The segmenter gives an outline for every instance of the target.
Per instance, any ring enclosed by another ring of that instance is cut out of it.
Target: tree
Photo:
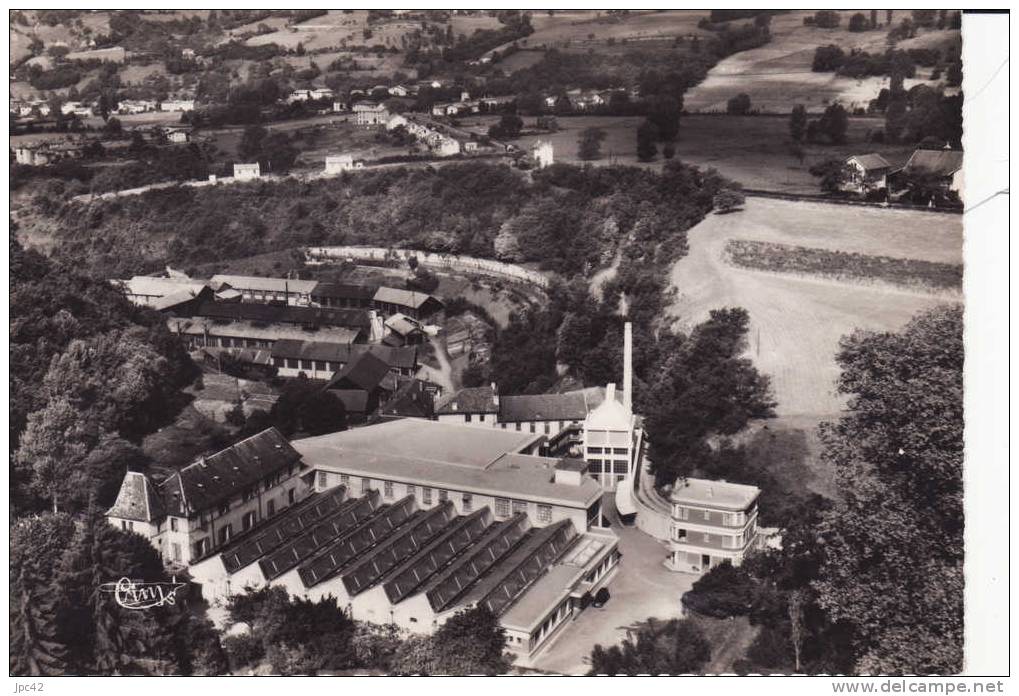
[[[851,623],[859,670],[866,673],[955,674],[962,668],[963,644],[963,314],[960,306],[943,306],[918,315],[901,332],[873,333],[859,331],[842,339],[837,360],[843,369],[837,389],[850,397],[847,413],[839,421],[822,425],[823,456],[834,465],[840,498],[823,517],[820,531],[824,541],[820,578],[815,584],[820,604],[832,619]]]
[[[835,159],[829,159],[814,165],[808,170],[811,175],[820,179],[820,187],[823,192],[828,193],[836,193],[840,192],[848,179],[848,172],[844,161]]]
[[[742,429],[751,418],[767,417],[773,409],[768,378],[758,373],[749,360],[743,357],[749,321],[747,311],[739,307],[711,311],[708,320],[696,326],[689,337],[676,336],[659,348],[664,358],[647,378],[648,388],[637,394],[638,407],[645,416],[653,472],[657,486],[672,485],[678,476],[689,474],[708,448],[705,439],[708,435],[731,435]]]
[[[716,211],[723,214],[739,210],[745,202],[745,197],[740,191],[731,189],[724,189],[713,197],[713,205]]]
[[[745,570],[733,566],[728,560],[713,567],[696,581],[690,590],[684,594],[681,601],[684,607],[703,615],[718,618],[726,618],[750,614],[753,604],[755,587],[752,579]]]
[[[120,120],[115,117],[111,117],[106,122],[103,129],[105,134],[111,137],[119,137],[122,132],[122,125]]]
[[[47,513],[19,519],[12,525],[10,539],[10,655],[10,673],[17,676],[34,676],[57,675],[66,672],[66,647],[58,641],[58,628],[55,614],[56,596],[50,589],[55,567],[74,533],[74,523],[71,516]]]
[[[588,127],[581,131],[578,137],[578,157],[583,160],[596,160],[601,158],[601,144],[607,136],[605,131],[596,127]]]
[[[606,649],[597,644],[590,655],[591,669],[588,675],[676,675],[697,672],[710,658],[710,645],[699,627],[689,620],[674,619],[664,623],[651,619],[637,630],[635,640],[628,638],[620,645]]]
[[[434,658],[435,673],[447,675],[495,675],[504,673],[510,666],[504,655],[506,644],[506,636],[496,617],[485,605],[461,610],[445,621],[431,638],[431,648]]]
[[[289,171],[296,161],[299,152],[287,134],[280,132],[275,132],[268,135],[262,143],[260,153],[257,158],[263,171],[281,173],[285,173]]]
[[[813,72],[830,72],[838,70],[843,64],[846,58],[845,54],[841,47],[833,44],[823,46],[818,46],[815,50],[811,68]]]
[[[657,152],[658,129],[656,125],[649,120],[645,120],[637,129],[637,156],[639,161],[646,162],[653,160]]]
[[[682,107],[681,100],[670,94],[655,95],[652,99],[648,109],[647,120],[654,124],[657,130],[655,139],[671,143],[678,137]]]
[[[858,12],[853,14],[849,22],[848,26],[849,32],[860,32],[867,31],[870,27],[866,17],[863,13]]]
[[[751,109],[751,99],[746,93],[742,93],[729,99],[727,103],[727,113],[731,115],[745,115],[749,113]]]
[[[846,135],[848,131],[848,112],[840,103],[836,103],[829,106],[825,111],[819,121],[819,129],[830,139],[833,144],[843,144],[846,140]]]
[[[269,413],[270,420],[285,436],[290,437],[298,433],[304,433],[308,435],[319,435],[347,429],[347,422],[344,404],[338,397],[305,377],[288,381]],[[249,422],[248,433],[251,426]]]
[[[804,138],[807,125],[807,116],[805,106],[798,104],[794,106],[790,116],[789,127],[790,135],[796,144],[802,142]]]
[[[675,157],[676,149],[675,144],[671,142],[668,142],[663,145],[662,152],[663,157],[667,160],[671,160]]]
[[[488,131],[489,137],[496,139],[515,139],[519,136],[523,127],[523,120],[517,114],[503,114],[498,123],[491,126]]]
[[[815,13],[815,25],[821,28],[837,28],[839,25],[841,20],[841,16],[838,12],[830,10],[822,10]]]
[[[238,147],[238,154],[244,161],[252,161],[256,160],[261,156],[263,142],[268,135],[267,129],[263,126],[259,124],[252,124],[245,127],[240,141]]]

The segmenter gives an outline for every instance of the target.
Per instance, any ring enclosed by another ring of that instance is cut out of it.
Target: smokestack
[[[633,389],[632,378],[632,326],[631,322],[626,322],[624,326],[624,370],[623,377],[624,405],[627,412],[632,414]]]

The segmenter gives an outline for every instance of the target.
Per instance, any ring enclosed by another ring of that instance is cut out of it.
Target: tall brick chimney
[[[624,353],[623,357],[624,363],[623,383],[624,395],[624,405],[628,413],[632,413],[633,389],[632,360],[632,326],[631,322],[626,322],[624,326]]]

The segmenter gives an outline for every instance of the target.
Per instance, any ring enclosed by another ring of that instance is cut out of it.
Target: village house
[[[364,162],[360,160],[354,160],[352,155],[328,155],[325,161],[325,173],[330,174],[334,174],[351,170],[364,168]]]
[[[887,188],[887,177],[891,170],[891,166],[885,158],[875,152],[867,154],[851,156],[845,160],[846,178],[842,186],[843,190],[864,194],[879,189]]]
[[[426,338],[423,324],[401,313],[396,313],[385,320],[384,325],[387,330],[382,342],[391,346],[418,345],[424,342]]]
[[[692,478],[678,480],[670,496],[672,524],[671,553],[669,563],[672,570],[694,573],[704,573],[727,560],[734,566],[741,565],[747,552],[756,547],[758,540],[758,500],[761,490],[754,486]]]
[[[385,106],[374,102],[364,101],[354,103],[353,110],[355,117],[355,123],[360,126],[372,126],[385,125],[389,118],[390,114]]]
[[[235,179],[243,181],[260,178],[260,164],[256,162],[254,163],[233,164],[233,175]]]
[[[84,103],[79,101],[69,101],[61,104],[61,113],[64,115],[76,115],[80,117],[90,117],[94,115],[93,106]]]
[[[388,88],[388,93],[393,96],[402,97],[406,97],[412,95],[412,88],[402,85],[396,85]],[[413,92],[417,92],[414,89]]]
[[[177,144],[184,144],[190,141],[191,135],[190,129],[178,127],[174,127],[170,128],[165,128],[163,131],[168,141]]]
[[[349,102],[342,100],[336,100],[333,103],[332,111],[337,113],[346,112],[350,110]]]
[[[153,100],[124,100],[119,102],[117,111],[121,114],[133,114],[144,113],[157,110],[157,102]]]
[[[195,106],[195,99],[173,99],[161,102],[159,106],[161,111],[170,112],[189,112],[194,110]]]
[[[892,174],[896,188],[903,188],[909,185],[907,177],[914,175],[928,175],[933,177],[941,188],[946,192],[951,191],[961,195],[964,184],[962,164],[963,164],[963,151],[946,148],[938,150],[916,149],[902,168]]]
[[[398,385],[397,377],[390,370],[390,366],[373,351],[363,351],[332,376],[325,388],[343,402],[348,419],[352,422],[360,422],[369,414],[374,412],[396,392]]]
[[[426,293],[387,287],[382,286],[377,289],[373,298],[373,307],[386,317],[399,313],[419,321],[426,319],[443,309],[443,304],[436,298]]]

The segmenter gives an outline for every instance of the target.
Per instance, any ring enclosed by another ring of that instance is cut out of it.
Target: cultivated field
[[[838,100],[848,107],[865,107],[883,87],[888,87],[888,78],[875,76],[862,79],[838,77],[833,73],[813,73],[811,67],[815,47],[835,43],[848,53],[853,49],[882,53],[886,50],[887,25],[872,31],[854,33],[847,30],[848,20],[856,10],[843,10],[841,26],[836,29],[824,29],[803,25],[803,18],[813,12],[798,11],[774,16],[771,23],[772,40],[764,46],[735,54],[721,61],[708,74],[708,78],[685,94],[684,107],[691,111],[724,111],[728,99],[740,93],[748,93],[755,108],[763,111],[787,113],[794,104],[801,103],[811,112],[823,111],[826,105]],[[959,30],[926,32],[903,44],[902,48],[936,46],[959,40]],[[935,84],[926,79],[909,79],[904,82],[907,89],[917,84]],[[918,68],[917,78],[930,78],[930,68]],[[893,16],[893,23],[898,23],[906,14],[901,10]],[[879,11],[879,22],[885,23],[884,11]],[[868,17],[870,10],[862,10]]]
[[[744,239],[955,264],[962,263],[962,218],[956,215],[750,198],[743,212],[710,216],[688,232],[689,254],[675,265],[671,279],[679,294],[672,309],[679,325],[686,328],[704,319],[712,308],[741,305],[750,313],[749,355],[761,371],[771,376],[780,415],[813,421],[836,415],[845,402],[834,390],[839,371],[834,359],[840,337],[856,329],[893,330],[902,327],[916,312],[947,300],[946,296],[817,278],[781,275],[732,267],[722,259],[727,240]]]
[[[705,168],[711,167],[746,187],[793,193],[819,193],[818,180],[809,174],[809,168],[816,163],[831,158],[844,158],[853,154],[879,152],[895,166],[905,163],[913,149],[908,146],[867,143],[868,132],[883,128],[883,120],[878,118],[851,118],[846,145],[808,144],[803,146],[804,158],[802,162],[791,152],[787,117],[755,116],[689,115],[682,117],[675,158]],[[558,118],[560,130],[553,134],[527,135],[513,142],[526,150],[537,140],[552,141],[556,161],[582,163],[577,156],[577,136],[586,127],[602,128],[608,135],[601,147],[603,158],[591,163],[601,165],[612,163],[647,166],[660,166],[664,160],[661,155],[648,165],[636,161],[636,130],[642,119],[638,117],[585,116]],[[461,123],[469,129],[481,133],[498,120],[496,116],[476,116],[462,119]],[[525,131],[534,128],[533,119],[525,118]]]
[[[532,13],[532,25],[536,31],[518,43],[527,48],[586,49],[604,45],[611,40],[615,44],[625,42],[629,45],[639,46],[639,41],[669,39],[679,36],[701,35],[706,36],[711,33],[698,28],[697,23],[707,15],[707,11],[678,10],[665,12],[661,11],[636,11],[624,16],[612,16],[599,12],[587,10],[572,11],[556,11],[551,17],[547,13],[537,12]],[[505,50],[506,44],[494,50]]]

